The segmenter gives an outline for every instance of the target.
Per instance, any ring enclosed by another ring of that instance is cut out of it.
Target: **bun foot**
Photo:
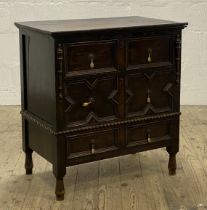
[[[64,192],[65,194],[63,179],[56,179],[56,190],[55,188],[56,199],[57,201],[61,201],[64,200]]]
[[[26,168],[26,173],[27,175],[31,175],[32,173],[32,168]]]
[[[172,175],[176,175],[176,167],[177,169],[176,162],[176,156],[171,154],[170,153],[168,167],[169,171],[169,175],[174,176]]]
[[[26,157],[25,155],[25,170],[27,175],[31,175],[32,173],[33,166],[32,153],[33,151],[32,150],[28,148],[25,153]]]
[[[57,201],[61,201],[64,200],[64,194],[60,195],[57,195],[56,193],[56,199]]]
[[[172,176],[176,175],[176,170],[173,170],[169,169],[169,175]]]

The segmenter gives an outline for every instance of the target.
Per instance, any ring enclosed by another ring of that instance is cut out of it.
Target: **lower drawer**
[[[85,162],[89,162],[95,160],[126,154],[133,153],[137,151],[142,151],[170,145],[177,141],[179,137],[179,118],[175,118],[171,119],[159,120],[149,122],[129,124],[125,126],[95,131],[85,132],[81,134],[78,133],[73,135],[71,134],[66,136],[67,146],[67,156],[69,164],[73,164],[73,161],[77,161],[78,163]],[[118,131],[124,131],[120,129],[126,129],[126,136],[123,132],[124,137],[120,139],[120,134]],[[125,145],[121,144],[124,138]]]
[[[116,129],[107,129],[109,130],[104,130],[100,131],[90,132],[82,134],[74,135],[70,135],[66,136],[67,140],[67,150],[68,158],[74,158],[84,156],[93,155],[105,152],[112,151],[116,150],[118,148],[116,140]]]
[[[151,144],[163,141],[169,141],[173,138],[174,134],[173,135],[175,124],[176,122],[173,120],[165,120],[163,121],[158,121],[142,124],[138,124],[128,125],[127,128],[127,147],[131,147],[139,145],[147,144]]]

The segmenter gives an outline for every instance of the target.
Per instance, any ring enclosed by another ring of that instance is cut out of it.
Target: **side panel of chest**
[[[25,110],[46,121],[52,125],[52,126],[56,127],[56,107],[55,103],[56,99],[55,74],[55,48],[54,39],[50,36],[35,32],[31,31],[23,30],[20,33],[20,41],[22,48],[22,66],[21,70],[22,94],[22,110]]]

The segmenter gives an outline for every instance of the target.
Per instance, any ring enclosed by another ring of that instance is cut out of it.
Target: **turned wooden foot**
[[[64,192],[65,194],[63,178],[65,176],[66,172],[66,156],[67,158],[66,149],[66,140],[64,136],[60,135],[57,140],[57,150],[54,159],[55,160],[53,164],[53,173],[56,179],[56,186],[55,190],[56,198],[58,201],[64,200]]]
[[[32,154],[33,151],[31,149],[27,149],[27,151],[25,153],[26,157],[25,155],[25,166],[26,174],[28,175],[32,174],[33,165]]]
[[[175,175],[176,173],[176,167],[177,169],[176,162],[176,155],[170,154],[169,157],[168,170],[169,168],[169,175]]]
[[[59,202],[60,201],[64,200],[64,195],[65,191],[64,188],[64,184],[63,179],[60,179],[56,178],[56,189],[55,190],[56,198]]]

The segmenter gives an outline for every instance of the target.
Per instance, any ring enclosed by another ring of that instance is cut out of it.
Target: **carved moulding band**
[[[81,128],[74,128],[66,130],[60,131],[55,131],[53,127],[47,122],[41,119],[30,112],[28,111],[21,111],[22,117],[27,120],[34,123],[42,128],[46,130],[50,133],[54,135],[58,135],[76,132],[79,131],[92,130],[100,128],[104,128],[118,125],[129,124],[133,123],[146,121],[151,120],[162,119],[166,118],[179,116],[181,113],[179,112],[169,113],[152,116],[142,117],[125,120],[114,122],[101,124],[97,125],[80,127]]]
[[[34,123],[40,127],[46,130],[50,133],[54,135],[56,135],[56,133],[51,125],[47,122],[41,119],[30,112],[28,111],[21,111],[20,113],[24,119],[25,119],[29,121]]]

